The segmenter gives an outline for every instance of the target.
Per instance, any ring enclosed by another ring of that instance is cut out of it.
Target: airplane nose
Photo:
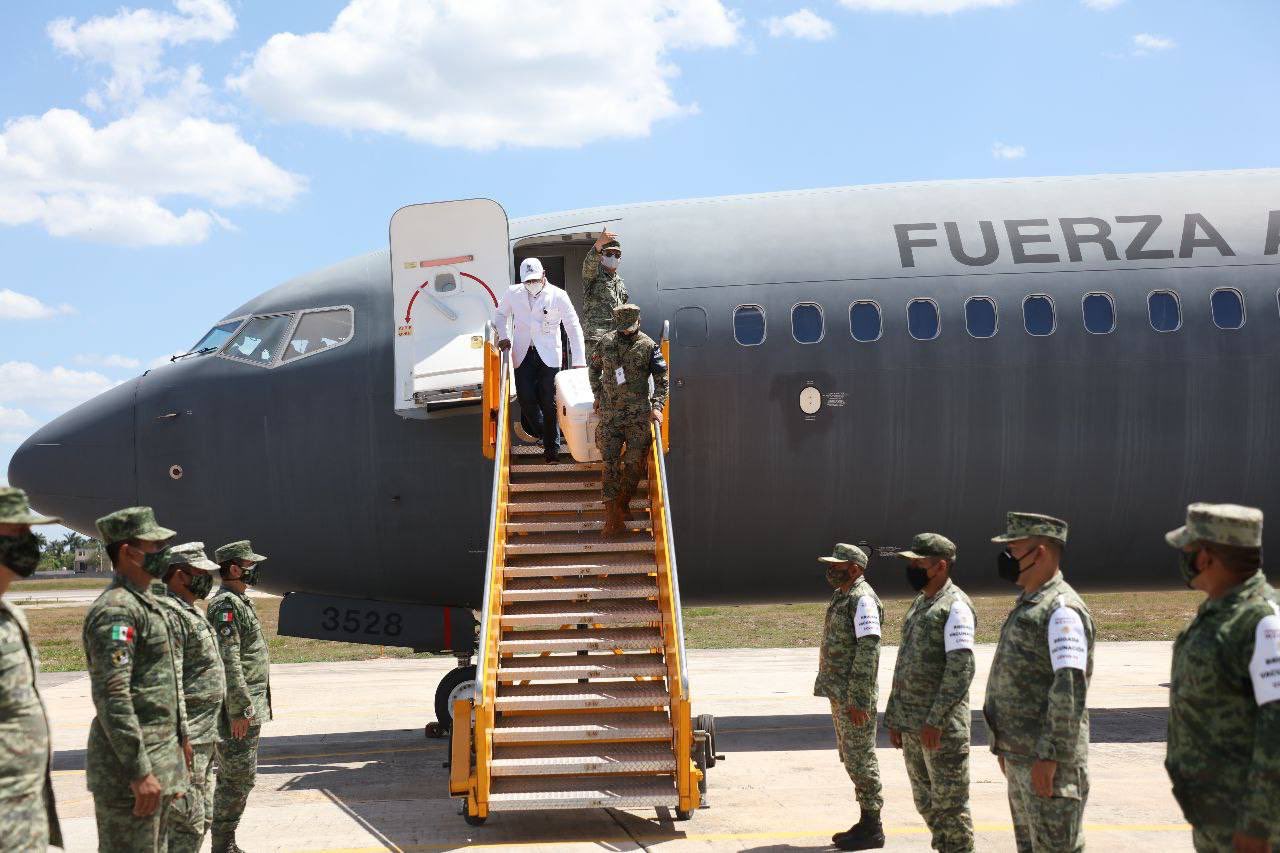
[[[111,389],[67,412],[41,428],[21,445],[10,461],[8,477],[10,483],[27,491],[32,504],[38,511],[62,517],[66,525],[85,535],[96,536],[94,520],[116,509],[135,504],[137,497],[134,402],[139,379],[133,379]]]

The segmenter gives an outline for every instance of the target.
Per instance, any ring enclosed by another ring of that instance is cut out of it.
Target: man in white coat
[[[542,440],[545,460],[550,463],[558,461],[559,437],[555,397],[555,379],[562,362],[561,327],[565,329],[569,341],[572,367],[585,367],[584,337],[578,316],[566,292],[556,286],[548,286],[542,263],[536,258],[528,258],[520,264],[520,283],[509,288],[496,310],[495,322],[500,336],[499,347],[513,350],[516,388],[521,411],[521,425],[526,433]],[[509,317],[513,328],[508,332]]]

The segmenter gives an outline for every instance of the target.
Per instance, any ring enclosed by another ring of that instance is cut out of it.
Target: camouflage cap
[[[864,550],[854,545],[839,543],[834,546],[831,556],[824,556],[817,558],[822,562],[834,564],[840,564],[852,562],[866,569],[868,562],[868,556]]]
[[[603,245],[601,248],[601,252],[611,249],[617,249],[621,254],[621,246],[619,240],[611,240]]]
[[[205,571],[215,571],[219,568],[217,564],[208,559],[202,542],[189,542],[170,547],[167,551],[167,565],[171,566],[180,565],[185,565]]]
[[[265,561],[267,557],[257,554],[253,551],[249,540],[241,540],[226,544],[218,548],[215,552],[214,560],[219,564],[225,563],[233,560],[257,563]]]
[[[1045,514],[1018,512],[1007,512],[1006,532],[991,539],[992,543],[1005,543],[1039,536],[1051,538],[1065,545],[1068,534],[1068,523],[1062,520]]]
[[[1214,504],[1197,502],[1188,505],[1185,525],[1166,534],[1166,541],[1177,549],[1196,542],[1205,542],[1233,546],[1258,548],[1262,546],[1263,511],[1256,508],[1232,504]]]
[[[42,516],[31,511],[27,495],[22,489],[11,487],[0,488],[0,523],[11,524],[43,525],[62,522],[62,518]]]
[[[160,526],[151,507],[140,506],[122,509],[98,519],[96,525],[103,543],[107,545],[122,541],[133,539],[148,541],[163,541],[176,536],[176,532]]]
[[[630,333],[638,329],[640,325],[640,308],[636,305],[627,303],[613,309],[613,317],[616,330]]]
[[[950,560],[955,558],[957,551],[954,543],[942,535],[935,533],[922,533],[914,536],[909,550],[897,552],[896,556],[909,560],[927,558],[944,558]]]

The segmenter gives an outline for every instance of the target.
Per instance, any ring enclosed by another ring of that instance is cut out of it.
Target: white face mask
[[[545,283],[543,280],[525,281],[524,286],[531,296],[537,296],[543,290]]]
[[[601,265],[610,270],[615,270],[619,266],[621,258],[607,255],[602,255],[600,261]]]

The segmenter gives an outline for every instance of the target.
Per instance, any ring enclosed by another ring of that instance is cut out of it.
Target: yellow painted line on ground
[[[778,841],[829,838],[833,832],[843,831],[843,827],[828,827],[810,831],[734,833],[665,833],[629,835],[623,834],[588,839],[562,840],[522,840],[483,844],[468,844],[460,842],[396,846],[399,851],[431,851],[455,849],[459,847],[480,850],[519,847],[549,847],[560,850],[570,845],[632,844],[636,845],[677,841],[702,842],[733,841]],[[1191,827],[1185,824],[1086,824],[1085,833],[1144,833],[1189,832]],[[367,847],[306,849],[297,853],[385,853],[387,846]],[[929,834],[926,827],[885,828],[886,836],[916,836]],[[976,832],[1013,832],[1013,824],[1001,823],[975,824]]]

